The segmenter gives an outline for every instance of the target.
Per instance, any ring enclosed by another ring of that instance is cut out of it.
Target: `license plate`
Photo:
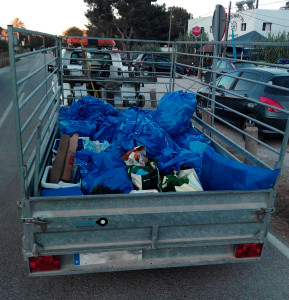
[[[74,254],[74,265],[77,266],[89,265],[98,264],[98,265],[122,261],[137,261],[142,260],[142,250],[137,250],[139,251],[119,251],[109,252],[93,253],[89,253],[81,254],[83,253]]]

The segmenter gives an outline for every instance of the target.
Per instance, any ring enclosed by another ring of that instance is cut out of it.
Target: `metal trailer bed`
[[[19,171],[21,175],[21,198],[18,203],[20,207],[24,233],[23,240],[23,254],[30,276],[41,276],[158,268],[241,262],[260,259],[260,256],[248,258],[236,258],[235,252],[237,245],[265,243],[271,215],[274,211],[274,203],[278,182],[269,190],[194,192],[175,193],[98,195],[93,195],[62,197],[40,197],[40,182],[45,167],[50,160],[51,149],[57,133],[59,108],[61,103],[61,85],[56,88],[51,86],[52,76],[59,70],[62,77],[61,55],[63,38],[8,26],[13,97],[18,148]],[[287,123],[280,149],[273,148],[260,141],[260,145],[277,158],[272,167],[266,160],[251,154],[223,132],[219,119],[211,110],[212,120],[210,125],[193,115],[192,123],[210,138],[215,149],[225,156],[238,160],[244,157],[256,165],[268,168],[280,168],[284,159],[289,132]],[[203,84],[199,79],[185,76],[178,80],[173,69],[181,56],[195,57],[202,59],[203,53],[179,52],[181,47],[204,47],[200,42],[173,42],[170,54],[172,65],[168,78],[163,78],[163,74],[154,73],[159,79],[148,88],[146,94],[156,95],[156,99],[152,99],[152,107],[166,91],[173,91],[180,88],[196,93],[194,86]],[[44,47],[33,52],[15,53],[12,36],[17,32],[26,35],[37,35],[43,38]],[[31,272],[29,266],[29,259],[41,256],[59,256],[60,270]],[[17,69],[17,61],[31,55],[43,62],[41,66],[22,78]],[[29,82],[25,87],[30,89],[26,98],[19,100],[19,91],[22,84]],[[131,40],[132,43],[167,43],[164,41],[151,41]],[[53,63],[57,66],[52,74],[47,74],[47,66]],[[225,127],[230,126],[230,130],[236,130],[236,134],[246,134],[225,121]],[[53,47],[46,47],[45,42],[50,39],[55,43]],[[212,89],[214,90],[216,79],[213,75]],[[211,103],[214,103],[214,92],[212,93]],[[146,109],[149,105],[151,100],[146,100]],[[33,83],[35,76],[39,81]],[[214,60],[219,56],[215,53]],[[217,47],[222,42],[216,42]],[[41,98],[38,91],[42,91]],[[55,56],[48,54],[54,52]],[[289,116],[288,111],[283,112]]]

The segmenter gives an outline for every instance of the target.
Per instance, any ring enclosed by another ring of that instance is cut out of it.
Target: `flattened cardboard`
[[[70,140],[70,136],[68,135],[63,134],[61,137],[60,142],[56,156],[52,168],[51,175],[49,179],[49,183],[58,183],[61,179],[63,172],[66,159],[67,149],[68,151]]]
[[[62,180],[66,182],[69,182],[71,175],[72,170],[74,161],[74,156],[72,155],[76,152],[78,144],[78,140],[79,134],[74,134],[70,139],[69,147],[67,152],[66,159],[62,176]]]

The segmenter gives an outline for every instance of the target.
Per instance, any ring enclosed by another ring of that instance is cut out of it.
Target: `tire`
[[[129,101],[127,100],[123,100],[123,107],[129,107]]]
[[[202,119],[202,111],[204,111],[198,108],[204,108],[205,106],[205,100],[203,98],[199,98],[197,101],[196,116],[200,119]]]
[[[144,107],[145,105],[145,97],[143,95],[139,95],[139,98],[137,106],[140,107]]]

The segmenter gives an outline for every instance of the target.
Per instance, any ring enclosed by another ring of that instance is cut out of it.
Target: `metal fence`
[[[18,158],[20,167],[22,193],[23,197],[38,193],[39,183],[49,156],[49,150],[57,133],[58,111],[61,104],[69,104],[86,95],[98,96],[122,110],[135,104],[146,109],[155,109],[158,102],[165,93],[180,90],[196,93],[198,104],[197,111],[192,117],[194,126],[210,137],[216,150],[229,157],[258,166],[272,169],[281,167],[285,156],[289,132],[289,106],[276,107],[276,102],[262,102],[250,93],[246,96],[238,91],[220,85],[220,79],[225,77],[236,85],[237,80],[249,85],[251,90],[262,87],[279,91],[283,98],[289,95],[287,86],[278,85],[255,78],[247,78],[241,69],[235,69],[236,73],[225,73],[217,68],[219,60],[231,64],[248,62],[260,66],[267,75],[282,69],[288,71],[288,66],[259,59],[274,48],[281,53],[286,53],[289,43],[242,43],[242,47],[246,46],[250,54],[238,59],[233,59],[223,55],[225,48],[237,46],[229,42],[190,42],[180,41],[176,42],[115,39],[116,46],[101,48],[97,46],[87,47],[81,44],[76,47],[68,45],[68,39],[77,37],[60,37],[8,26],[13,99],[19,152]],[[36,36],[42,39],[42,46],[38,49],[17,55],[13,43],[13,36],[16,32],[29,36]],[[256,106],[267,116],[276,120],[276,126],[266,123],[266,118],[260,119],[251,113]],[[260,136],[261,130],[282,137],[277,148],[271,145],[271,139]],[[19,67],[22,59],[34,58],[31,62],[32,69],[24,75]],[[231,105],[228,101],[220,100],[223,93],[237,102],[243,100],[248,110],[242,110],[240,105]],[[245,140],[258,144],[258,151],[252,154],[245,145]],[[206,55],[203,50],[206,44],[213,45],[214,51],[211,56]],[[259,131],[259,137],[251,135],[246,127],[255,126]],[[165,53],[160,50],[162,45],[170,45]],[[241,120],[240,124],[235,123],[233,118]],[[104,39],[92,37],[90,41]],[[278,119],[282,121],[282,129],[278,124]],[[226,112],[227,116],[223,116],[220,111]],[[206,74],[211,74],[206,82]],[[45,46],[48,39],[50,47]],[[190,61],[200,63],[192,65]],[[204,68],[211,64],[213,68]],[[103,54],[109,54],[108,58]],[[201,91],[206,88],[207,92]]]

